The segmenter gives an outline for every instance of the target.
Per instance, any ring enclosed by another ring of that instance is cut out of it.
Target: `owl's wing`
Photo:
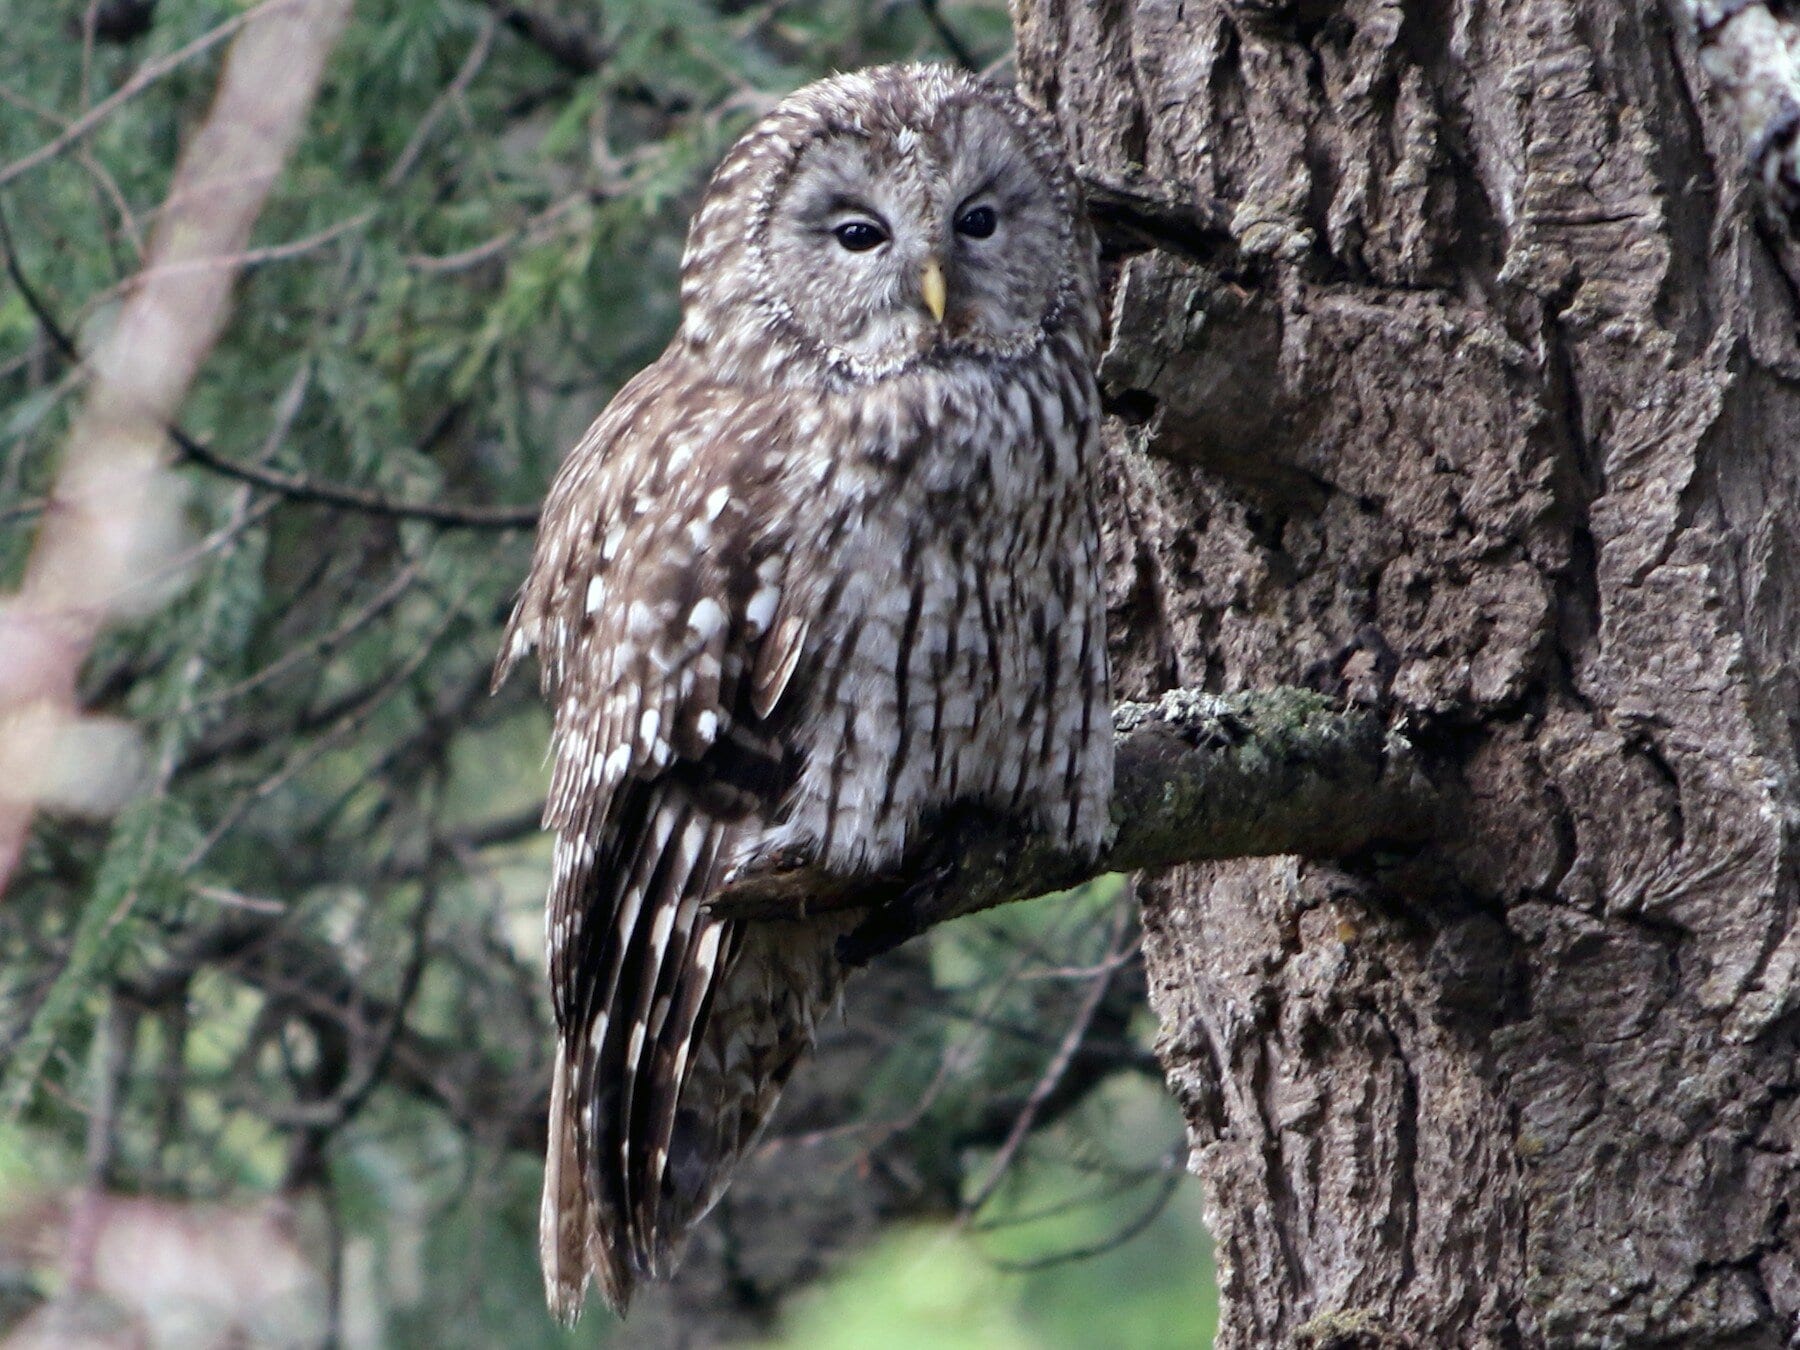
[[[774,1092],[730,1140],[690,1140],[701,1122],[677,1136],[682,1097],[716,992],[727,980],[743,936],[739,925],[707,918],[701,909],[741,834],[769,820],[796,771],[782,734],[788,694],[806,645],[806,607],[784,574],[789,555],[770,538],[768,502],[781,469],[782,412],[688,380],[659,362],[625,389],[568,458],[547,502],[532,570],[508,627],[497,678],[534,646],[555,704],[555,760],[544,822],[558,832],[546,921],[551,985],[560,1030],[543,1219],[546,1285],[554,1308],[568,1317],[578,1308],[588,1269],[596,1270],[609,1303],[622,1309],[638,1276],[665,1266],[682,1231],[716,1195],[717,1160],[699,1155],[743,1148]]]

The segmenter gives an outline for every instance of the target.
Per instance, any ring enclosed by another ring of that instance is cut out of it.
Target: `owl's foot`
[[[818,862],[816,848],[778,833],[770,833],[751,841],[734,856],[720,882],[720,889],[729,889],[756,878],[782,876],[807,870]]]
[[[706,903],[714,918],[807,920],[829,889],[830,877],[819,868],[816,848],[781,834],[766,834],[746,842],[731,859]]]

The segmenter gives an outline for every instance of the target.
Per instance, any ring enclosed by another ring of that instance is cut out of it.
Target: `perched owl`
[[[852,875],[883,868],[964,805],[1000,811],[1092,851],[1106,828],[1112,773],[1110,702],[1099,566],[1096,258],[1076,186],[1046,121],[1004,90],[944,67],[898,65],[832,78],[794,93],[739,140],[716,172],[692,225],[681,271],[682,326],[663,355],[622,390],[568,457],[548,497],[531,571],[511,619],[497,678],[534,648],[554,707],[554,768],[545,821],[557,834],[546,927],[558,1027],[541,1236],[548,1303],[565,1320],[579,1312],[589,1273],[620,1312],[638,1280],[670,1273],[688,1229],[716,1201],[840,988],[843,917],[752,923],[711,918],[706,903],[730,871],[779,854]]]

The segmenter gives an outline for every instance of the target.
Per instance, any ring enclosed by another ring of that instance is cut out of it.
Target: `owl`
[[[779,856],[852,876],[881,871],[966,809],[997,812],[1092,852],[1107,828],[1112,746],[1095,477],[1098,452],[1096,253],[1075,183],[1046,120],[1003,89],[951,69],[909,64],[837,76],[793,93],[742,137],[716,170],[691,226],[681,271],[681,324],[665,353],[623,388],[567,458],[548,496],[530,572],[510,620],[496,678],[534,649],[554,712],[554,764],[544,821],[556,834],[546,925],[556,1042],[540,1237],[548,1303],[566,1321],[579,1313],[590,1274],[613,1310],[623,1312],[638,1280],[671,1273],[689,1228],[717,1201],[846,976],[837,945],[854,919],[747,921],[713,917],[707,902],[733,872]]]

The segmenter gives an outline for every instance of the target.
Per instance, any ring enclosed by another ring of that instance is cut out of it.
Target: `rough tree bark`
[[[1683,8],[1581,0],[1024,0],[1018,15],[1021,78],[1055,113],[1102,200],[1153,246],[1119,259],[1105,385],[1116,409],[1114,625],[1122,698],[1184,684],[1226,690],[1385,677],[1412,742],[1451,765],[1462,792],[1456,825],[1423,852],[1329,865],[1267,860],[1189,866],[1143,887],[1149,989],[1209,1202],[1226,1302],[1221,1346],[1786,1346],[1800,1314],[1800,1218],[1789,1213],[1800,1124],[1796,814],[1800,363],[1790,250],[1762,218],[1737,119],[1709,87]]]

